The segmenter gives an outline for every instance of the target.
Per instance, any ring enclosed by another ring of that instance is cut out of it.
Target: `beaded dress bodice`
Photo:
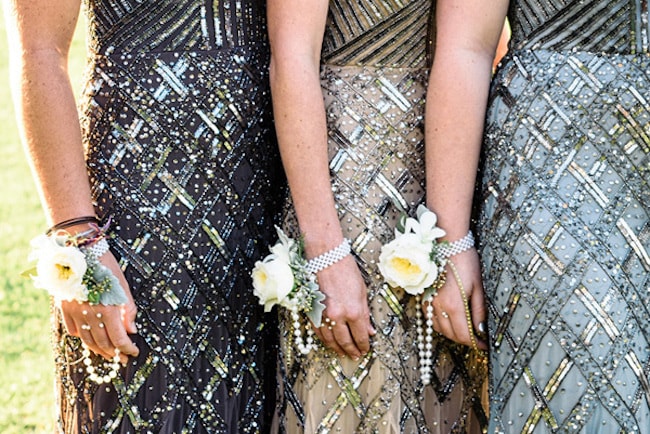
[[[269,54],[263,0],[200,1],[196,0],[86,0],[89,54],[86,86],[80,101],[81,124],[89,174],[98,216],[111,222],[109,243],[126,277],[138,309],[138,333],[133,336],[141,354],[131,360],[112,384],[101,388],[88,382],[78,364],[80,343],[60,325],[55,332],[55,350],[59,372],[61,427],[67,433],[268,433],[275,400],[275,360],[277,335],[274,318],[264,313],[252,291],[250,271],[274,239],[284,194],[284,179],[272,125],[268,72]]]
[[[486,121],[478,226],[489,315],[490,343],[490,432],[581,433],[647,432],[650,422],[650,335],[650,314],[648,310],[650,279],[650,61],[648,54],[648,6],[644,0],[593,0],[571,1],[511,1],[509,19],[513,33],[510,50],[497,69],[492,84]]]

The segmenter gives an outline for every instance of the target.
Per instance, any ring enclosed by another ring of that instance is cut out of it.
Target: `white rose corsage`
[[[99,258],[110,249],[105,238],[105,230],[108,224],[101,229],[98,225],[98,219],[93,215],[64,221],[48,230],[46,234],[35,237],[31,242],[30,261],[35,261],[35,266],[22,274],[27,277],[31,277],[36,287],[47,290],[59,306],[62,301],[88,302],[92,305],[121,305],[127,302],[126,294],[118,279],[109,269],[99,262]],[[115,349],[115,356],[109,362],[100,358],[94,365],[89,348],[83,343],[83,361],[90,381],[100,384],[110,382],[117,377],[119,369],[119,350]],[[64,229],[82,223],[89,223],[91,227],[88,231],[72,235]],[[82,330],[90,331],[90,324],[82,324]],[[104,329],[104,324],[100,322],[99,327]],[[101,318],[101,313],[97,313],[97,318]]]
[[[299,313],[304,313],[316,327],[320,327],[325,306],[322,302],[326,297],[319,289],[315,274],[308,267],[309,262],[304,258],[302,242],[294,240],[286,235],[280,228],[276,226],[279,239],[277,243],[270,248],[271,253],[262,260],[256,262],[251,274],[253,282],[254,294],[258,297],[266,312],[270,311],[274,305],[278,305],[286,308],[291,311],[294,329],[294,341],[301,354],[308,354],[314,346],[313,330],[309,325],[305,326],[307,337],[303,340]]]
[[[390,242],[382,246],[378,264],[380,272],[388,285],[401,288],[407,293],[416,297],[416,326],[421,378],[424,384],[430,384],[432,369],[433,339],[433,307],[431,303],[427,304],[426,321],[422,320],[422,302],[431,299],[444,284],[446,279],[446,266],[450,257],[474,246],[474,240],[470,231],[463,239],[451,243],[438,240],[446,235],[445,231],[437,226],[437,216],[423,205],[419,205],[416,212],[417,218],[402,216],[395,230],[395,238]]]
[[[36,266],[24,273],[31,276],[36,287],[47,290],[57,302],[75,300],[81,302],[88,302],[92,304],[119,305],[126,303],[126,295],[116,276],[107,268],[99,262],[99,258],[108,250],[108,244],[103,238],[90,245],[84,246],[81,239],[64,231],[56,231],[49,235],[39,235],[31,241],[31,250],[28,260],[36,262]]]

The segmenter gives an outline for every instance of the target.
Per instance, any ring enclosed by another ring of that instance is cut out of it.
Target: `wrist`
[[[311,227],[301,228],[302,237],[305,251],[306,258],[310,259],[320,255],[337,247],[345,240],[338,220],[334,223],[319,226],[321,227]]]

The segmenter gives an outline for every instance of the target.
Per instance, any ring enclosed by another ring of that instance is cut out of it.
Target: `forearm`
[[[3,4],[7,20],[7,32],[9,40],[12,89],[21,136],[48,219],[53,222],[93,213],[90,191],[84,158],[77,110],[67,71],[67,54],[79,11],[79,0],[67,0],[59,2],[51,2],[47,0],[32,0],[28,1],[5,0]]]
[[[440,226],[446,230],[448,239],[455,240],[463,237],[469,229],[476,175],[483,133],[484,119],[491,72],[491,56],[474,57],[472,53],[463,54],[457,52],[445,59],[445,53],[441,53],[440,64],[445,67],[433,67],[427,99],[426,122],[426,140],[427,204],[438,216]]]
[[[436,52],[430,77],[426,105],[426,117],[425,140],[426,144],[427,204],[438,216],[440,226],[445,229],[449,240],[457,240],[466,235],[470,225],[470,219],[488,95],[492,70],[492,64],[508,6],[508,0],[493,0],[487,3],[481,0],[438,0],[436,12],[437,24]]]
[[[79,121],[74,98],[63,59],[56,53],[42,51],[23,55],[18,59],[12,61],[13,72],[12,77],[16,110],[22,138],[46,214],[51,223],[82,215],[93,215],[93,211],[87,173],[84,160]]]
[[[342,240],[343,236],[334,203],[328,163],[326,119],[322,92],[320,85],[318,64],[310,63],[272,61],[271,82],[274,105],[275,124],[282,158],[299,224],[305,238],[305,246],[308,256],[314,256],[337,246]]]

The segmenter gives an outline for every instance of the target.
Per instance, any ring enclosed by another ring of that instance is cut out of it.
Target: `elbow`
[[[274,52],[272,49],[269,66],[269,77],[272,91],[276,87],[283,84],[288,85],[295,82],[301,81],[306,78],[314,78],[318,79],[320,70],[320,59],[317,55],[281,52]]]

